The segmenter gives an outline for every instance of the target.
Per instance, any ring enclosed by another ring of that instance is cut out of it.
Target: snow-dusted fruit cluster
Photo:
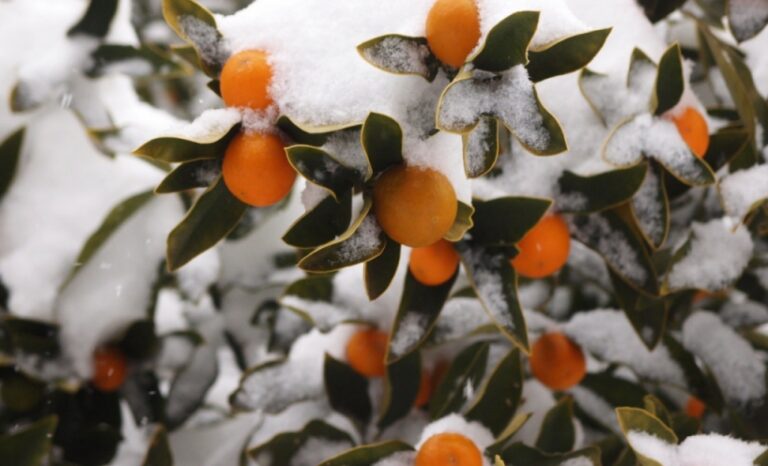
[[[230,466],[633,466],[768,465],[768,344],[768,31],[768,2],[751,0],[256,0],[0,0],[0,44],[26,44],[0,53],[0,92],[9,99],[0,116],[0,465]]]

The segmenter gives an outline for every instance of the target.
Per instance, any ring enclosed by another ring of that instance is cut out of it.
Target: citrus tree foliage
[[[167,132],[146,132],[139,140],[125,127],[95,118],[85,105],[71,106],[94,146],[110,157],[130,151],[158,174],[155,189],[131,194],[110,209],[79,248],[75,263],[55,292],[59,307],[88,279],[98,288],[95,267],[143,222],[164,222],[164,258],[154,262],[140,318],[121,320],[100,343],[119,355],[104,374],[88,359],[82,371],[65,341],[66,323],[20,316],[9,303],[13,290],[0,283],[0,434],[0,464],[100,465],[132,458],[142,465],[211,464],[398,466],[424,461],[427,440],[447,431],[465,436],[486,465],[680,465],[734,451],[751,464],[768,464],[768,451],[757,440],[768,437],[768,254],[768,205],[766,72],[759,60],[768,8],[762,1],[625,1],[633,18],[610,27],[567,26],[568,14],[584,1],[526,2],[525,8],[499,8],[493,0],[456,2],[493,6],[475,11],[463,30],[476,33],[459,65],[439,45],[429,8],[414,8],[425,34],[409,36],[398,23],[360,40],[349,52],[372,73],[402,82],[386,98],[392,115],[376,109],[322,124],[307,120],[283,87],[303,85],[276,77],[292,60],[278,54],[265,60],[271,74],[264,108],[231,106],[227,64],[250,44],[245,30],[257,30],[256,5],[277,22],[272,0],[255,2],[135,1],[133,18],[138,44],[111,43],[109,34],[121,2],[93,0],[67,32],[73,42],[86,37],[87,60],[78,61],[67,79],[95,82],[129,62],[134,87],[147,103],[194,119]],[[262,144],[266,134],[279,142],[278,159],[297,181],[274,201],[259,203],[240,192],[276,183],[277,168],[239,186],[231,173],[232,148],[248,137]],[[0,141],[0,209],[11,202],[30,136],[22,124]],[[9,108],[21,116],[45,112],[56,83],[18,77],[10,92]],[[430,172],[403,198],[381,187],[389,175]],[[554,245],[554,230],[539,230],[553,214],[561,221],[566,238]],[[436,244],[443,249],[421,269],[418,250]],[[543,236],[544,258],[529,259],[532,238]],[[436,222],[446,223],[426,245],[416,242]],[[168,330],[169,305],[186,321]],[[177,216],[154,214],[162,202],[173,203]],[[346,345],[367,329],[359,355]],[[344,15],[345,0],[334,0],[325,7]],[[437,200],[433,178],[451,187]],[[636,40],[619,63],[614,49]],[[151,32],[163,19],[169,40]]]

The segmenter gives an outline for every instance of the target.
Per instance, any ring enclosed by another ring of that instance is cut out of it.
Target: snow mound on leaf
[[[718,466],[726,464],[730,466],[751,466],[756,458],[766,451],[766,447],[756,442],[748,442],[730,437],[717,434],[697,435],[687,437],[679,446],[668,443],[657,437],[644,432],[630,431],[627,435],[628,442],[636,452],[665,466]]]
[[[768,164],[761,164],[744,170],[740,170],[728,175],[721,179],[720,184],[720,192],[722,196],[725,209],[731,215],[740,219],[744,217],[757,202],[768,198]]]

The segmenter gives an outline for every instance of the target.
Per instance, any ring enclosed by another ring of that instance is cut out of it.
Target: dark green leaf
[[[673,108],[677,105],[683,94],[685,86],[685,81],[682,64],[682,56],[679,44],[673,44],[662,56],[659,63],[655,86],[655,106],[654,115],[661,115]]]
[[[573,418],[573,399],[569,396],[565,396],[558,401],[556,405],[547,412],[542,422],[541,428],[536,443],[536,447],[540,450],[547,453],[562,453],[570,451],[574,445],[576,436]]]
[[[244,214],[247,206],[233,196],[229,191],[221,177],[211,187],[200,196],[184,218],[169,234],[167,252],[167,263],[170,271],[176,270],[190,261],[195,257],[213,246],[233,230]]]
[[[614,291],[615,298],[626,315],[637,335],[649,350],[655,348],[663,334],[667,320],[668,310],[664,300],[660,298],[650,297],[644,293],[640,292],[630,285],[614,271],[609,269],[610,276]]]
[[[21,148],[26,128],[22,127],[7,137],[0,145],[0,200],[8,190],[15,174],[21,152]]]
[[[42,466],[48,463],[48,457],[51,447],[54,431],[57,425],[57,416],[49,416],[18,430],[11,434],[0,436],[0,464],[18,466]]]
[[[210,159],[223,157],[230,140],[239,130],[239,124],[235,124],[228,128],[224,127],[218,128],[216,132],[205,137],[194,140],[174,137],[161,137],[150,140],[133,152],[137,155],[164,162],[186,162],[199,159]]]
[[[559,466],[569,463],[569,460],[576,460],[577,464],[582,465],[584,460],[589,464],[593,466],[601,466],[600,455],[600,451],[595,447],[591,447],[565,454],[548,454],[526,445],[522,443],[515,443],[504,449],[501,455],[507,466]]]
[[[292,246],[302,248],[316,247],[326,243],[343,234],[350,224],[352,212],[352,193],[350,189],[339,197],[339,201],[335,200],[333,196],[329,195],[322,200],[318,205],[300,217],[295,222],[283,236],[283,241]]]
[[[638,3],[642,6],[645,13],[649,20],[654,23],[659,21],[682,6],[685,2],[685,0],[638,0]]]
[[[538,25],[539,17],[539,12],[533,11],[520,11],[507,17],[494,26],[488,34],[485,43],[477,54],[469,59],[477,69],[495,72],[505,71],[515,66],[528,63],[527,50]]]
[[[342,131],[355,131],[361,128],[361,124],[327,126],[323,127],[309,127],[297,124],[286,116],[280,116],[276,124],[279,129],[289,137],[293,141],[299,144],[318,146],[324,145],[333,134]]]
[[[513,245],[519,242],[523,237],[542,217],[550,206],[552,201],[545,199],[518,197],[504,197],[486,201],[473,200],[475,210],[472,220],[474,224],[471,233],[473,241],[486,245]]]
[[[531,81],[538,82],[556,76],[574,72],[586,66],[601,49],[611,31],[611,28],[605,28],[575,35],[561,39],[541,50],[531,50],[528,54],[529,62],[526,67]]]
[[[178,192],[196,188],[206,187],[219,176],[221,169],[221,162],[217,159],[200,159],[182,163],[172,170],[155,189],[155,193],[160,194]]]
[[[324,188],[337,199],[342,195],[350,190],[360,178],[358,172],[351,168],[346,167],[332,156],[323,150],[312,146],[304,145],[296,145],[285,148],[290,163],[297,172],[313,183]]]
[[[489,351],[490,343],[481,341],[468,346],[458,354],[447,371],[441,382],[436,389],[429,404],[430,418],[435,420],[453,412],[458,412],[466,401],[466,393],[465,388],[468,384],[474,387],[478,385],[485,373]]]
[[[651,247],[658,250],[664,243],[668,235],[670,226],[670,212],[669,201],[666,188],[664,171],[654,162],[650,162],[648,170],[642,184],[629,205],[633,216],[641,233]]]
[[[379,461],[392,455],[395,453],[405,451],[411,451],[414,449],[409,445],[399,441],[394,440],[373,444],[359,446],[337,456],[322,462],[317,466],[371,466]]]
[[[640,187],[646,175],[647,163],[641,163],[632,167],[613,170],[591,176],[581,176],[567,170],[563,174],[559,179],[560,195],[557,200],[558,211],[569,212],[588,213],[607,209],[623,203],[630,199]]]
[[[254,448],[249,451],[249,456],[255,460],[262,466],[283,466],[293,464],[292,460],[302,446],[312,439],[319,439],[324,442],[345,443],[351,446],[355,444],[349,434],[321,420],[312,420],[304,426],[302,430],[295,432],[284,432],[275,436],[265,443]],[[315,458],[319,461],[324,458]]]
[[[106,36],[110,28],[110,25],[116,13],[118,5],[118,0],[90,0],[88,7],[83,17],[68,31],[67,36],[73,36],[79,34],[89,35],[98,38],[102,38]]]
[[[399,124],[393,119],[385,115],[377,113],[370,113],[364,123],[362,130],[362,143],[374,176],[393,166],[403,163],[402,148],[402,143],[403,133]]]
[[[150,441],[149,448],[143,461],[142,466],[174,466],[173,457],[168,438],[167,432],[163,426],[158,426],[155,430]]]
[[[326,354],[324,365],[324,380],[326,393],[331,407],[337,411],[347,416],[361,426],[366,426],[372,415],[372,406],[368,394],[368,380],[346,364]]]
[[[1,329],[10,342],[12,349],[24,352],[32,353],[48,357],[54,357],[58,355],[60,351],[59,338],[59,326],[50,323],[28,319],[6,316],[1,320],[2,324]]]
[[[395,275],[399,264],[401,245],[387,236],[387,241],[383,252],[377,257],[365,263],[364,276],[367,294],[370,300],[374,300],[386,291]]]
[[[421,381],[421,360],[419,352],[413,352],[393,363],[387,365],[387,372],[384,387],[384,394],[381,413],[377,422],[380,429],[384,429],[409,413],[416,399]]]
[[[510,351],[499,363],[480,390],[475,401],[465,414],[467,420],[479,422],[488,428],[495,436],[502,432],[514,415],[520,402],[524,377],[519,351],[516,347]]]
[[[430,82],[434,80],[439,68],[439,63],[430,51],[425,38],[419,37],[411,37],[395,34],[388,34],[371,39],[357,46],[358,53],[372,65],[385,71],[397,74],[408,74],[421,76]]]
[[[463,142],[464,167],[467,177],[472,178],[477,178],[489,172],[495,165],[500,152],[499,127],[498,121],[495,117],[489,116],[482,116],[475,127],[467,134],[462,134]]]
[[[727,164],[738,162],[738,156],[744,152],[746,148],[751,148],[749,133],[742,128],[725,128],[711,135],[708,149],[704,159],[715,172]],[[735,171],[735,167],[731,165],[731,172]],[[751,166],[755,161],[747,165]]]

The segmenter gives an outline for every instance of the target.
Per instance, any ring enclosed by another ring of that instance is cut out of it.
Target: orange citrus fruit
[[[279,137],[270,134],[252,133],[240,133],[234,137],[227,147],[222,164],[222,176],[227,187],[233,195],[243,202],[252,206],[261,207],[272,205],[280,201],[290,192],[296,177],[296,173],[288,161],[283,144]]]
[[[698,111],[691,107],[688,107],[679,115],[671,117],[676,126],[679,133],[690,149],[697,157],[702,158],[706,153],[709,146],[709,135],[708,126],[706,120]]]
[[[694,396],[690,396],[686,403],[685,410],[686,414],[691,417],[701,420],[706,410],[706,405],[698,398]]]
[[[256,110],[264,110],[273,103],[268,89],[272,79],[272,69],[268,62],[268,56],[265,52],[258,50],[245,50],[232,55],[223,66],[220,77],[220,89],[222,97],[226,105],[232,107],[246,107]]]
[[[441,61],[455,68],[461,68],[470,52],[474,49],[480,38],[480,22],[478,10],[474,0],[437,0],[429,11],[426,23],[426,37],[428,45],[436,57]]]
[[[517,245],[519,252],[511,261],[512,265],[519,274],[528,278],[541,278],[554,274],[566,263],[570,249],[570,238],[568,226],[561,216],[555,214],[546,216],[539,221],[523,238]]]
[[[126,375],[126,359],[123,353],[119,349],[112,347],[106,347],[95,350],[93,357],[93,363],[92,384],[99,390],[105,392],[110,392],[118,390],[124,382]]]
[[[418,450],[415,461],[415,466],[482,466],[483,461],[481,452],[475,444],[467,437],[456,433],[446,432],[434,435],[426,440]]]
[[[455,272],[459,263],[459,255],[456,251],[451,243],[442,239],[431,245],[413,249],[410,256],[409,265],[409,269],[416,280],[425,285],[430,286],[434,286],[442,284],[449,280]]]
[[[580,347],[563,334],[558,332],[545,333],[535,342],[531,350],[529,362],[534,377],[547,387],[554,390],[565,390],[579,383],[586,374],[586,362],[585,357]]]
[[[368,329],[359,331],[352,335],[347,343],[346,350],[347,361],[352,368],[363,376],[370,377],[380,377],[386,374],[386,368],[385,359],[388,342],[388,335],[384,332],[374,329]]]
[[[399,243],[412,247],[422,247],[434,244],[448,232],[455,220],[458,206],[455,192],[449,180],[441,173],[431,169],[401,165],[385,171],[375,183],[373,190],[373,208],[377,221],[388,236]]]

